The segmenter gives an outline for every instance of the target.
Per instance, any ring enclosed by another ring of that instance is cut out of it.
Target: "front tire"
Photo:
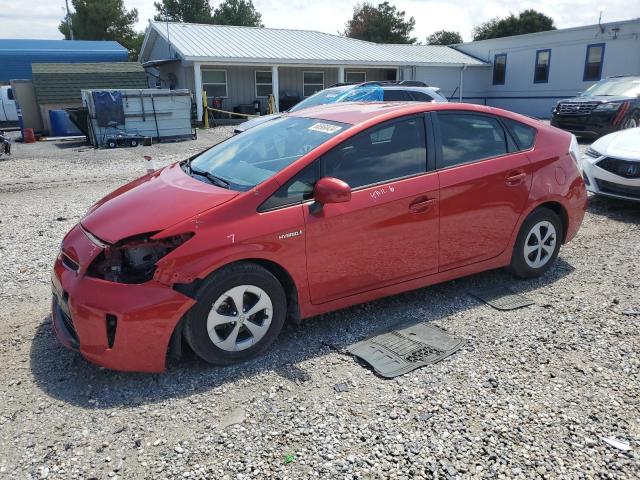
[[[228,365],[248,360],[262,352],[271,345],[278,335],[284,323],[286,315],[286,296],[281,284],[273,274],[264,268],[254,263],[240,263],[225,267],[214,273],[203,283],[197,294],[197,303],[188,313],[185,319],[185,339],[196,354],[205,361],[215,365]]]
[[[555,261],[559,252],[563,234],[562,221],[556,213],[546,207],[541,207],[532,212],[525,220],[518,235],[512,255],[510,270],[517,276],[521,278],[532,278],[541,276],[550,268]]]
[[[640,114],[636,113],[630,115],[621,122],[621,124],[620,129],[623,130],[631,128],[636,128],[640,126]]]

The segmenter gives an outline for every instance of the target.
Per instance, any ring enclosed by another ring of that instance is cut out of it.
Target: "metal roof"
[[[384,44],[380,46],[391,52],[395,56],[412,59],[410,65],[418,65],[422,63],[431,64],[453,64],[476,65],[487,65],[485,62],[458,50],[447,46],[425,45]]]
[[[259,63],[333,65],[379,65],[390,66],[413,65],[486,65],[482,61],[448,47],[432,46],[383,45],[316,31],[246,27],[164,22],[151,22],[141,53],[141,61],[147,60],[154,43],[159,37],[165,41],[169,41],[173,50],[184,60],[223,61],[227,63]]]
[[[128,88],[139,89],[149,88],[146,73],[140,64],[132,62],[117,62],[115,63],[90,63],[84,64],[80,63],[66,64],[36,64],[32,65],[33,73],[33,81],[37,102],[41,104],[78,104],[82,101],[80,91],[84,89],[124,89]]]
[[[47,73],[79,74],[88,73],[94,74],[103,73],[116,73],[131,72],[146,73],[138,62],[116,62],[110,63],[102,62],[100,63],[48,63],[32,64],[32,74]]]
[[[29,39],[0,39],[0,52],[23,52],[41,52],[45,51],[54,52],[123,52],[127,53],[127,50],[116,41],[95,41],[73,40],[51,40]]]
[[[128,60],[128,51],[116,41],[81,41],[59,40],[9,39],[0,39],[0,82],[7,82],[16,79],[32,79],[31,67],[33,63],[84,62],[124,62]]]

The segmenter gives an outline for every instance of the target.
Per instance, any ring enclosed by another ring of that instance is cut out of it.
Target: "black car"
[[[593,85],[583,93],[576,97],[559,101],[552,111],[551,125],[555,126],[573,133],[577,136],[594,137],[599,137],[618,130],[640,126],[640,77],[634,76],[606,78]]]

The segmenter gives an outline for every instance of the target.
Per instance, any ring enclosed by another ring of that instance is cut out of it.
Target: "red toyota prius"
[[[211,364],[225,365],[253,357],[273,343],[287,317],[295,321],[344,307],[490,269],[508,267],[519,277],[539,276],[553,264],[561,245],[574,238],[585,213],[587,195],[577,164],[577,144],[570,134],[523,116],[493,108],[464,104],[351,103],[314,108],[286,115],[231,138],[189,159],[154,172],[118,189],[98,202],[65,237],[53,270],[53,325],[60,341],[90,361],[115,370],[158,372],[164,369],[168,351],[184,339],[197,355]]]

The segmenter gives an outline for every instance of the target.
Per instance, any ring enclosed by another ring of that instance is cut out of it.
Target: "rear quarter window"
[[[505,124],[518,143],[521,150],[526,150],[532,148],[535,142],[536,133],[537,133],[536,129],[522,123],[509,119],[503,119]]]

